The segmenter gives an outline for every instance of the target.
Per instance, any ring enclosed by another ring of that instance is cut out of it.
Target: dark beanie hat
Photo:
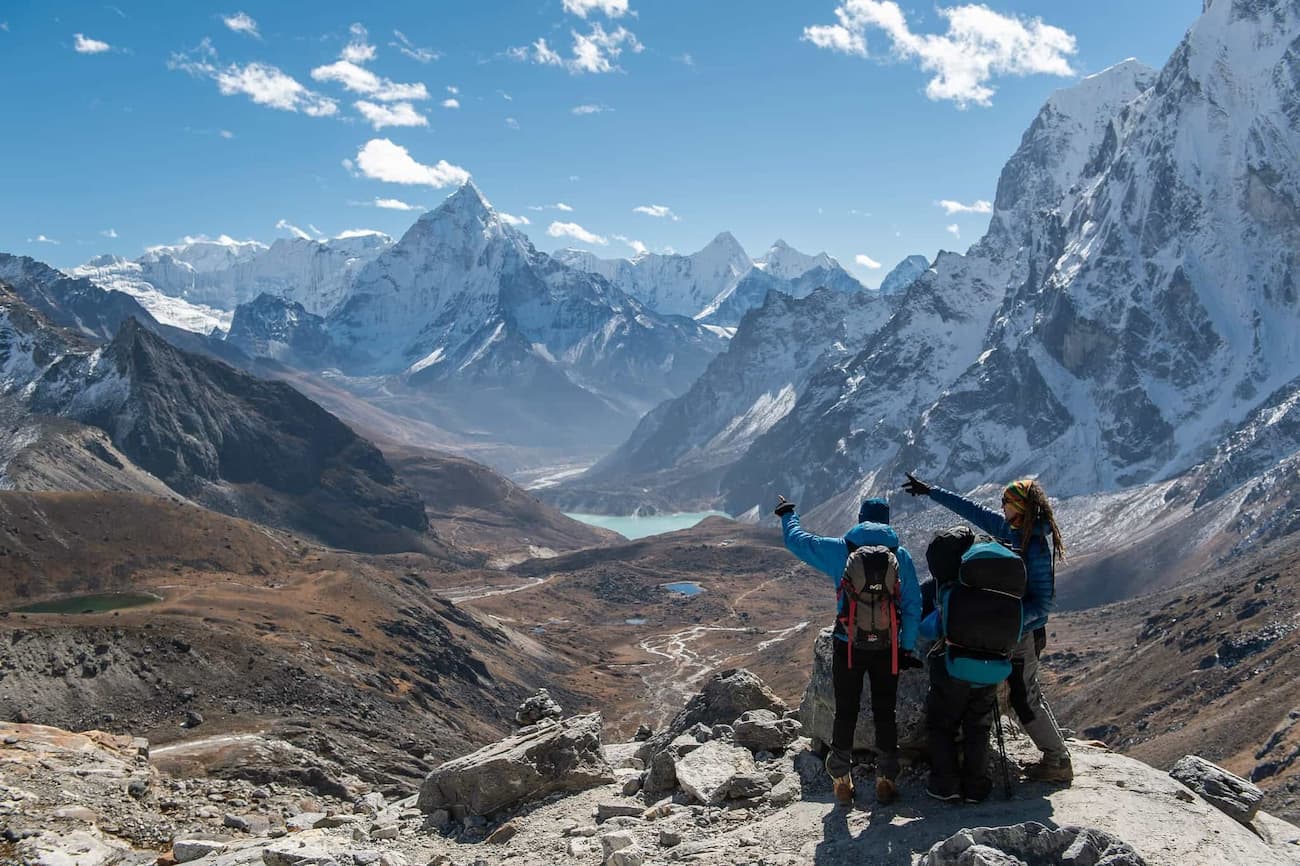
[[[890,520],[890,509],[888,503],[882,498],[869,498],[863,500],[858,513],[858,523],[871,522],[883,524],[888,524]]]

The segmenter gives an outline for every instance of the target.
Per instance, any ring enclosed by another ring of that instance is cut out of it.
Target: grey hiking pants
[[[1069,753],[1060,730],[1039,684],[1039,655],[1043,643],[1036,643],[1036,639],[1045,643],[1045,634],[1040,634],[1043,630],[1024,634],[1012,655],[1012,673],[1009,679],[1010,701],[1025,731],[1047,759],[1057,761],[1068,759]]]

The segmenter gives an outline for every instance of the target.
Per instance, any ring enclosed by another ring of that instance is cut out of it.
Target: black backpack
[[[877,545],[858,547],[847,541],[850,549],[837,595],[839,614],[838,621],[847,638],[848,667],[853,667],[853,649],[855,645],[871,650],[891,649],[893,669],[897,673],[897,636],[898,624],[899,568],[895,551],[889,547]]]
[[[1023,626],[1023,599],[1027,586],[1025,563],[1017,551],[995,540],[975,540],[961,557],[957,580],[941,587],[939,594],[945,650],[945,662],[948,673],[955,678],[979,685],[991,685],[1003,681],[1011,672],[1011,657],[1020,639]]]

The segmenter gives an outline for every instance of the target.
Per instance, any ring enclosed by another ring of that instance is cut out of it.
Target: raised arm
[[[1012,535],[1011,528],[1002,514],[951,491],[935,486],[930,489],[929,496],[932,500],[988,533],[1000,539],[1010,539]]]
[[[843,573],[848,554],[848,548],[843,538],[819,536],[803,530],[797,513],[792,510],[783,514],[781,518],[784,542],[788,550],[804,562],[828,575],[837,588]]]

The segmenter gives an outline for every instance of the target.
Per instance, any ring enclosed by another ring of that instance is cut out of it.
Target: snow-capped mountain
[[[601,489],[629,487],[654,494],[663,493],[666,501],[707,502],[717,497],[720,474],[792,409],[814,371],[857,353],[890,317],[892,301],[875,292],[842,293],[823,287],[800,299],[779,291],[769,294],[762,306],[746,314],[729,344],[685,394],[657,407],[643,419],[626,443],[578,479],[547,496],[577,507],[596,508],[603,504]]]
[[[358,270],[393,243],[391,238],[379,232],[349,232],[332,239],[280,238],[269,246],[256,241],[237,241],[224,236],[215,240],[189,239],[180,244],[153,247],[135,261],[102,255],[71,271],[73,276],[87,278],[106,288],[120,290],[137,298],[161,322],[207,334],[215,327],[228,331],[234,307],[267,293],[299,303],[311,314],[327,315],[344,300]]]
[[[734,328],[747,311],[761,306],[768,292],[774,290],[795,297],[804,297],[822,285],[844,293],[862,291],[863,285],[840,266],[836,260],[825,253],[807,255],[778,240],[761,258],[752,261],[731,233],[723,232],[702,250],[691,255],[644,253],[632,259],[603,260],[588,251],[568,249],[556,252],[556,258],[580,270],[599,274],[658,313],[688,315],[702,322],[724,328]]]
[[[879,292],[883,295],[892,295],[902,293],[929,268],[929,259],[922,255],[911,255],[902,260],[888,273],[879,286]]]
[[[606,431],[627,431],[648,408],[685,390],[723,346],[722,338],[689,319],[656,314],[599,276],[573,269],[535,249],[524,235],[504,222],[472,184],[466,184],[435,210],[422,216],[397,243],[359,271],[348,300],[325,320],[345,372],[358,375],[400,376],[410,386],[457,394],[464,412],[476,400],[489,416],[476,422],[518,436],[525,432],[507,414],[525,407],[529,418],[562,422],[565,428],[585,423]],[[490,388],[505,389],[487,400]]]
[[[722,480],[728,505],[736,514],[767,503],[775,489],[809,504],[825,502],[850,487],[852,498],[875,483],[874,470],[889,461],[903,445],[914,419],[981,355],[990,321],[1009,291],[1032,277],[1041,247],[1049,244],[1056,230],[1050,216],[1087,165],[1091,154],[1100,151],[1111,119],[1125,102],[1138,97],[1154,73],[1135,64],[1122,64],[1075,86],[1084,92],[1076,98],[1048,100],[1002,172],[990,231],[965,256],[944,252],[905,292],[894,315],[871,344],[848,361],[817,372],[792,412],[762,437]]]

